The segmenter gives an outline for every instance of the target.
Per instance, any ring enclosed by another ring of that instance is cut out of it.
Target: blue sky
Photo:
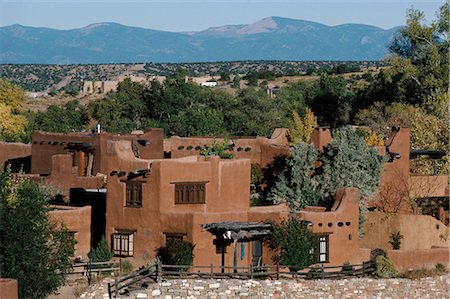
[[[32,0],[24,1],[20,0],[12,1],[0,0],[0,26],[15,24],[62,29],[80,28],[93,23],[104,22],[115,22],[127,25],[169,31],[198,31],[210,27],[231,24],[248,24],[269,16],[277,16],[314,21],[330,25],[337,25],[347,23],[360,23],[378,26],[385,29],[405,24],[406,10],[412,7],[424,11],[428,20],[434,19],[436,10],[445,2],[424,0],[418,1],[396,0],[371,1],[365,0],[342,1],[332,0],[324,1],[320,0],[312,1],[296,0],[261,0],[257,1],[219,0],[200,0],[194,1],[178,0],[154,1],[156,0],[112,1],[98,0],[94,2],[90,1],[68,1],[62,0],[55,2]]]

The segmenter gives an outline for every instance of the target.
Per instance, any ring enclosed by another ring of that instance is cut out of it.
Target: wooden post
[[[107,286],[108,286],[108,291],[109,299],[111,299],[111,286],[109,282]]]
[[[320,266],[321,272],[321,279],[324,279],[324,270],[323,265]]]
[[[280,271],[279,267],[279,263],[277,260],[276,267],[276,279],[279,280],[279,271],[280,273],[279,269]]]
[[[210,276],[212,279],[213,275],[213,264],[210,264]],[[222,266],[222,272],[223,274],[224,269]]]
[[[254,264],[250,263],[250,278],[253,279],[253,265]]]
[[[88,286],[92,285],[91,284],[91,274],[92,276],[91,269],[91,262],[92,262],[90,258],[89,258],[87,266],[87,272],[88,282]]]
[[[365,276],[366,269],[366,265],[364,261],[363,264],[363,268],[362,275]]]
[[[115,288],[114,292],[115,290],[114,295],[115,293],[114,298],[117,298],[118,294],[118,291],[117,278],[115,278]]]
[[[160,283],[161,283],[162,279],[162,265],[160,260],[158,258],[157,263],[157,282]]]
[[[235,239],[234,242],[234,252],[233,263],[234,273],[237,273],[237,245],[238,239]]]

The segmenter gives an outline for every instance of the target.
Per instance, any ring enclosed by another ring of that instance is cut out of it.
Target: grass
[[[399,277],[403,278],[412,279],[419,279],[427,277],[440,276],[445,274],[449,272],[446,266],[441,263],[437,263],[434,269],[421,269],[413,270],[406,272],[402,273]]]

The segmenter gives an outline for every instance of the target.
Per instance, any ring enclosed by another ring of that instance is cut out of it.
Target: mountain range
[[[186,62],[261,60],[286,60],[291,61],[314,60],[380,60],[387,52],[387,45],[400,27],[396,27],[386,30],[374,26],[359,24],[346,24],[335,26],[329,26],[314,22],[277,17],[269,17],[248,25],[229,25],[211,28],[196,32],[170,32],[126,26],[115,23],[95,23],[80,29],[62,30],[14,25],[0,27],[0,64],[88,64],[111,63],[165,62],[169,63]]]

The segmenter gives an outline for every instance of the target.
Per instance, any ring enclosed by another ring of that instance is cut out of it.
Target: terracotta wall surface
[[[241,158],[250,159],[252,163],[259,164],[263,167],[272,160],[267,156],[271,153],[266,153],[265,150],[269,150],[268,145],[275,145],[279,147],[287,147],[287,136],[286,138],[287,129],[278,128],[274,131],[270,139],[265,137],[240,137],[242,136],[228,138],[234,146],[230,153],[234,153],[236,158],[241,159]],[[222,142],[224,138],[202,137],[186,137],[172,136],[170,139],[170,149],[172,158],[176,158],[199,154],[201,146],[210,146],[216,139],[216,142]],[[280,150],[282,153],[288,150]]]
[[[448,175],[427,176],[411,175],[409,183],[410,185],[411,198],[424,197],[435,197],[448,196],[448,179],[449,179]]]
[[[67,154],[58,154],[51,157],[52,164],[50,175],[44,177],[40,177],[39,181],[46,184],[52,185],[64,191],[65,195],[68,196],[71,188],[96,189],[100,189],[105,187],[106,180],[106,176],[99,176],[101,175],[86,177],[88,176],[78,176],[78,167],[72,167],[72,156]]]
[[[87,254],[88,254],[90,250],[91,234],[91,207],[89,206],[80,207],[58,206],[52,206],[50,212],[49,211],[50,221],[59,224],[64,223],[64,224],[68,230],[75,233],[75,238],[77,242],[75,246],[75,257],[81,256],[83,259],[87,258]]]
[[[449,232],[449,228],[442,223],[431,216],[423,215],[401,214],[392,214],[377,212],[369,212],[366,220],[364,224],[364,235],[361,241],[361,246],[373,249],[378,248],[385,250],[393,249],[389,242],[391,233],[400,232],[404,237],[401,241],[401,249],[406,250],[420,250],[429,249],[434,246],[443,246],[450,247],[448,238]]]
[[[210,233],[202,232],[201,224],[223,220],[232,220],[247,221],[247,212],[249,207],[250,161],[245,159],[239,160],[225,160],[215,156],[209,157],[189,157],[177,159],[163,159],[149,160],[139,159],[133,156],[129,142],[108,142],[107,164],[114,165],[116,171],[122,171],[127,174],[137,169],[150,169],[150,173],[144,178],[138,178],[143,181],[142,188],[142,207],[134,208],[125,206],[125,198],[126,184],[117,175],[108,175],[107,212],[106,232],[108,239],[116,229],[127,229],[135,231],[134,254],[133,260],[137,263],[146,263],[155,256],[155,250],[165,244],[165,233],[181,233],[185,235],[185,239],[195,244],[196,265],[203,264],[207,261],[216,260],[215,248]],[[205,182],[205,204],[175,204],[175,186],[176,182]]]
[[[392,260],[394,264],[396,269],[400,272],[405,272],[414,269],[431,269],[435,268],[436,264],[440,263],[449,268],[450,264],[449,262],[450,252],[449,248],[432,248],[434,249],[411,250],[387,250],[387,257]]]
[[[410,213],[412,209],[409,199],[409,180],[410,174],[409,165],[410,161],[409,157],[410,153],[410,128],[398,128],[398,131],[393,133],[392,137],[386,142],[386,151],[391,153],[394,155],[399,153],[400,158],[393,158],[391,162],[385,163],[382,170],[380,183],[381,193],[383,195],[384,205],[383,211],[396,210],[405,213]]]
[[[24,158],[31,155],[31,144],[18,143],[0,142],[0,165],[4,165],[7,160],[12,159],[20,158]]]
[[[322,212],[306,211],[300,211],[299,215],[301,219],[312,222],[312,233],[322,235],[329,234],[329,249],[329,257],[330,263],[326,265],[341,265],[346,262],[357,263],[361,262],[359,241],[358,236],[358,222],[359,210],[358,206],[359,196],[359,191],[355,188],[343,188],[337,190],[335,197],[335,204],[331,211]]]
[[[145,130],[144,134],[130,134],[90,133],[51,133],[38,131],[34,131],[32,137],[32,159],[31,172],[38,174],[49,174],[51,170],[51,157],[56,154],[68,154],[69,150],[66,147],[69,142],[82,142],[91,143],[95,152],[93,168],[93,175],[100,173],[106,174],[110,169],[103,164],[103,156],[107,150],[107,143],[110,141],[126,141],[134,145],[135,153],[140,157],[146,159],[158,159],[163,158],[164,154],[163,149],[163,130],[158,128]],[[73,166],[80,166],[81,152],[76,150],[73,154]],[[148,141],[148,144],[142,145],[137,140]]]
[[[319,127],[314,130],[312,135],[311,138],[310,142],[315,145],[319,152],[323,152],[324,148],[332,141],[331,132],[329,128],[330,127]]]
[[[17,299],[18,297],[18,282],[16,279],[6,278],[0,278],[0,298],[5,299]]]

